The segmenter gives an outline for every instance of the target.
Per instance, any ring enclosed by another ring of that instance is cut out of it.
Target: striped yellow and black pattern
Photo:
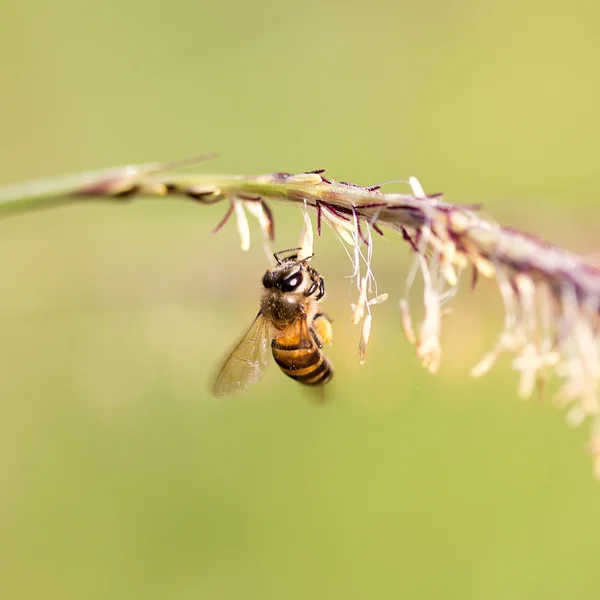
[[[305,321],[303,321],[284,334],[272,340],[272,351],[274,359],[284,373],[290,377],[306,385],[322,385],[328,382],[334,374],[331,365],[323,354],[309,331]]]

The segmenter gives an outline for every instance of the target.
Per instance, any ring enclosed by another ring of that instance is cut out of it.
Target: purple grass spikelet
[[[511,366],[518,373],[517,395],[529,398],[553,377],[561,383],[553,400],[565,408],[568,422],[575,426],[587,420],[591,425],[590,453],[600,477],[600,270],[583,257],[521,231],[486,220],[477,213],[478,205],[446,203],[441,194],[427,195],[417,177],[408,178],[410,193],[384,193],[379,185],[367,187],[325,178],[321,169],[296,175],[282,172],[254,176],[238,175],[166,175],[164,171],[187,163],[183,161],[175,163],[152,163],[85,173],[74,176],[0,187],[0,214],[13,214],[41,207],[106,198],[125,203],[137,195],[191,198],[195,203],[209,205],[221,201],[229,202],[226,214],[213,231],[219,231],[235,213],[242,250],[250,248],[250,229],[246,212],[255,217],[263,233],[265,251],[271,252],[269,245],[275,235],[271,203],[294,204],[302,209],[301,255],[312,255],[314,242],[310,210],[316,213],[318,236],[324,222],[341,243],[351,263],[351,279],[356,285],[356,301],[351,304],[351,323],[362,326],[359,343],[359,362],[363,363],[374,323],[371,308],[388,298],[378,290],[373,268],[374,245],[372,233],[396,232],[407,243],[413,260],[406,278],[404,295],[400,300],[401,326],[425,368],[434,374],[441,367],[442,351],[440,340],[446,304],[455,296],[464,270],[471,268],[470,288],[475,289],[479,276],[495,280],[504,306],[504,322],[495,344],[470,371],[473,377],[483,376],[503,353],[511,355]],[[422,277],[424,314],[420,323],[413,323],[409,298],[416,276]]]

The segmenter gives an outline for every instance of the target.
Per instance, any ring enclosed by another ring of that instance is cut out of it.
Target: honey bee
[[[215,396],[222,397],[241,393],[260,380],[268,364],[268,343],[270,339],[273,358],[284,374],[305,385],[322,386],[330,380],[333,374],[332,366],[321,350],[324,344],[330,344],[332,340],[331,321],[318,305],[325,293],[324,281],[317,271],[307,263],[312,257],[299,260],[297,252],[281,259],[282,254],[298,251],[299,247],[275,253],[276,266],[265,273],[262,282],[264,291],[259,312],[246,334],[226,360],[216,379],[213,390]]]

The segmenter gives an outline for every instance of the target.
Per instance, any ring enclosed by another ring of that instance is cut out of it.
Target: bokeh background
[[[393,299],[376,309],[367,365],[358,369],[356,349],[359,333],[350,323],[350,263],[329,234],[317,242],[315,263],[329,282],[326,310],[335,318],[335,342],[329,353],[337,370],[325,407],[314,404],[274,367],[259,386],[241,398],[218,403],[207,393],[216,367],[256,313],[260,279],[267,263],[259,242],[246,255],[240,251],[233,223],[215,237],[209,234],[224,209],[168,200],[57,209],[0,221],[0,598],[213,598],[417,598],[502,599],[597,598],[600,585],[600,488],[585,452],[586,429],[570,430],[547,396],[524,403],[516,398],[516,376],[505,359],[483,380],[470,380],[468,370],[494,342],[503,314],[492,283],[460,294],[444,327],[444,366],[435,378],[422,369],[401,333],[397,303],[411,257],[400,240],[388,235],[378,243],[374,263],[379,284]],[[121,164],[182,157],[217,150],[222,158],[196,167],[205,172],[257,173],[327,168],[330,177],[366,184],[417,175],[428,192],[444,191],[449,202],[483,202],[487,214],[593,256],[598,254],[597,143],[600,132],[600,10],[595,2],[515,1],[339,2],[147,1],[1,0],[0,183]],[[278,247],[294,246],[301,226],[297,210],[277,206]]]

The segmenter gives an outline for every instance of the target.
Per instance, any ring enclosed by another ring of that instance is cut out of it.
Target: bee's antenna
[[[279,258],[280,255],[285,253],[288,252],[297,251],[301,250],[300,246],[295,248],[291,248],[279,251],[274,253],[273,255],[278,265],[282,262]],[[291,256],[287,258],[289,259],[294,258]],[[297,258],[297,254],[293,257]]]

